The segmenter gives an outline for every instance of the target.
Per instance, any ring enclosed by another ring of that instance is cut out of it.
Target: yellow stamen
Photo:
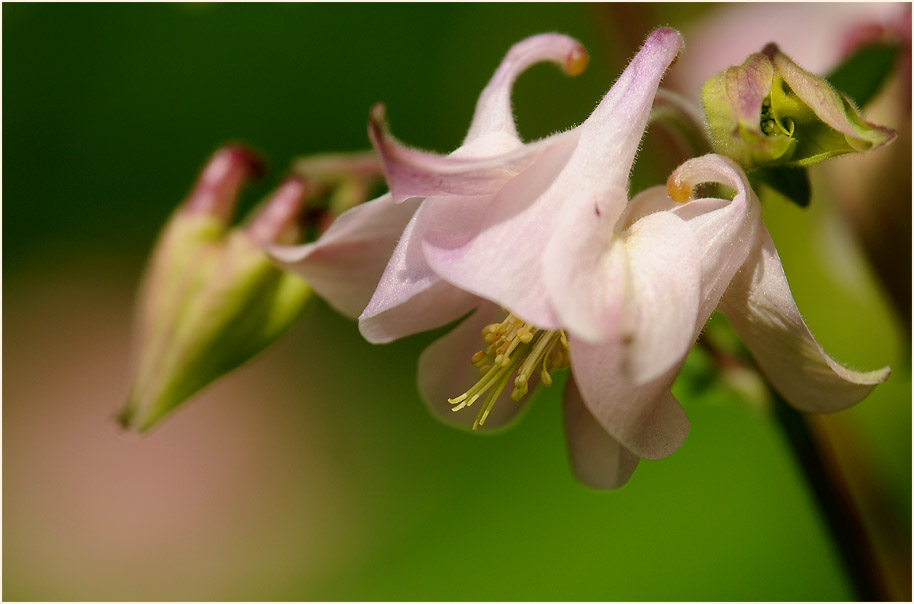
[[[483,425],[499,397],[513,376],[514,389],[511,393],[512,400],[519,401],[528,393],[530,377],[537,372],[542,382],[548,386],[552,384],[551,370],[568,366],[568,341],[564,332],[542,330],[509,314],[502,323],[487,325],[482,331],[482,339],[487,346],[485,350],[476,352],[470,362],[480,370],[480,379],[468,390],[459,396],[449,400],[455,412],[471,406],[479,399],[485,397],[473,425],[474,430]]]

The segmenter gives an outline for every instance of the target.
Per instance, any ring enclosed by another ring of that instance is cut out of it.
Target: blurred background
[[[279,182],[293,158],[310,153],[367,149],[366,120],[372,103],[385,101],[394,135],[418,147],[446,153],[460,144],[477,96],[510,44],[536,32],[557,31],[577,37],[592,54],[589,70],[571,80],[551,66],[536,66],[518,80],[514,97],[520,133],[533,139],[580,122],[587,116],[653,27],[670,24],[686,33],[687,49],[668,82],[695,99],[703,79],[772,40],[810,69],[827,70],[838,62],[855,25],[890,28],[904,6],[818,5],[816,21],[797,17],[807,6],[499,4],[427,5],[118,5],[4,4],[3,16],[3,598],[7,600],[844,600],[854,596],[831,537],[782,433],[763,404],[750,403],[696,351],[674,389],[691,417],[692,431],[682,449],[664,461],[643,462],[628,486],[617,492],[594,492],[576,483],[567,463],[558,388],[539,392],[522,421],[504,434],[484,437],[453,431],[430,418],[415,389],[415,360],[435,333],[376,348],[318,299],[279,343],[205,391],[145,437],[123,432],[112,419],[129,387],[127,356],[134,291],[155,236],[213,150],[230,140],[258,148],[271,167],[265,179],[245,191],[243,207],[249,208]],[[893,366],[892,377],[859,406],[814,422],[865,521],[886,594],[901,601],[911,598],[910,115],[910,45],[893,80],[872,107],[901,133],[898,142],[867,157],[838,159],[812,171],[816,195],[806,211],[779,199],[766,200],[764,212],[801,311],[821,344],[837,359],[859,369]],[[661,183],[676,162],[660,134],[650,133],[636,170],[635,187]],[[821,52],[804,64],[802,39]],[[709,48],[720,65],[701,63]]]

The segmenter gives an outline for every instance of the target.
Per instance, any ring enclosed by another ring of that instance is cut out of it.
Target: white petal
[[[451,225],[456,233],[472,227],[485,207],[485,199],[460,197],[451,199],[437,198],[426,199],[407,225],[386,267],[374,293],[359,319],[360,330],[365,338],[374,343],[383,343],[443,325],[462,316],[477,304],[476,298],[440,279],[428,266],[422,253],[421,240],[426,230],[441,222]]]
[[[636,385],[626,375],[622,367],[622,344],[614,343],[597,346],[569,337],[572,375],[589,410],[604,428],[627,449],[640,458],[658,459],[668,456],[680,447],[688,433],[689,422],[682,408],[669,391],[681,364],[675,366],[658,378],[645,384]]]
[[[720,308],[740,335],[773,385],[791,404],[804,411],[825,412],[843,409],[865,398],[875,385],[886,380],[890,371],[888,367],[868,372],[856,372],[843,367],[828,356],[816,342],[802,318],[792,296],[776,250],[769,234],[762,225],[756,239],[756,245],[744,268],[733,281],[722,298]]]
[[[574,134],[563,133],[524,146],[518,139],[497,133],[492,133],[460,148],[450,155],[440,155],[407,148],[391,136],[383,119],[383,107],[375,106],[368,131],[383,164],[386,179],[392,194],[397,202],[413,197],[494,194],[509,180],[528,167],[547,149]]]
[[[644,45],[590,116],[579,128],[581,132],[580,142],[563,176],[566,182],[563,186],[570,192],[582,187],[586,191],[599,192],[616,188],[626,188],[631,167],[644,133],[657,88],[666,70],[682,48],[683,42],[680,33],[670,29],[659,29],[650,34]],[[607,217],[613,224],[624,209],[624,205],[607,209]]]
[[[552,184],[556,174],[564,165],[576,140],[569,138],[550,149],[522,174],[508,182],[491,202],[477,227],[458,239],[447,232],[453,229],[447,223],[428,231],[424,247],[426,260],[436,273],[456,286],[508,308],[518,316],[543,328],[556,328],[558,324],[553,314],[541,280],[540,258],[557,220],[560,209],[554,198],[541,198],[541,193]]]
[[[371,303],[359,318],[359,329],[364,338],[373,344],[384,344],[411,335],[446,325],[464,315],[479,303],[479,299],[439,279],[409,288],[408,292],[396,293],[390,298],[381,298],[376,294]]]
[[[669,212],[652,212],[621,233],[615,233],[597,206],[586,208],[579,204],[566,212],[547,248],[544,259],[544,277],[557,314],[565,327],[578,338],[596,344],[619,341],[624,355],[624,368],[636,383],[649,382],[681,361],[694,341],[697,327],[701,288],[702,250],[685,221]]]
[[[700,246],[702,280],[701,305],[698,321],[703,324],[707,321],[727,287],[748,256],[754,243],[757,230],[761,227],[760,204],[741,168],[732,161],[719,155],[710,154],[686,162],[676,169],[669,178],[668,186],[675,194],[688,198],[696,186],[703,183],[721,183],[734,191],[734,197],[730,201],[712,198],[692,200],[673,209],[673,213],[685,220]]]
[[[488,324],[502,322],[506,313],[495,305],[483,302],[476,311],[448,333],[435,341],[425,349],[419,359],[418,378],[419,391],[432,414],[448,424],[468,429],[473,425],[482,401],[477,401],[474,405],[455,412],[447,399],[456,397],[465,392],[479,380],[479,370],[471,364],[471,358],[474,353],[485,348],[482,338],[482,328]],[[514,384],[509,384],[496,401],[490,413],[479,430],[487,431],[499,428],[510,422],[523,407],[525,401],[517,402],[509,398]]]
[[[662,212],[653,214],[639,221],[623,234],[630,273],[622,325],[624,342],[630,341],[626,355],[624,369],[636,383],[646,383],[664,374],[673,366],[682,362],[695,340],[704,320],[699,323],[702,250],[691,231],[681,219],[669,213]]]
[[[576,476],[583,483],[596,489],[616,489],[626,484],[640,461],[638,457],[626,449],[606,431],[591,413],[584,402],[573,379],[566,384],[563,403],[564,422],[569,451],[570,460]]]
[[[455,246],[430,239],[425,249],[428,262],[443,278],[462,288],[507,307],[520,317],[543,328],[557,328],[558,320],[546,293],[540,258],[568,204],[582,204],[588,208],[608,191],[625,189],[633,158],[644,130],[659,80],[682,46],[681,36],[673,30],[662,29],[654,32],[588,120],[575,130],[576,138],[562,141],[549,149],[521,175],[510,181],[494,199],[478,235],[465,245]],[[606,205],[611,225],[625,207],[626,195],[611,197],[616,202],[611,208]]]
[[[656,186],[643,191],[630,200],[616,224],[618,230],[625,230],[642,218],[659,211],[669,211],[681,206],[670,198],[666,188],[662,186]]]
[[[350,317],[357,317],[371,297],[402,231],[418,207],[418,202],[396,205],[389,194],[355,207],[339,216],[319,239],[313,243],[296,246],[267,246],[266,250],[280,266],[303,277],[333,308]]]

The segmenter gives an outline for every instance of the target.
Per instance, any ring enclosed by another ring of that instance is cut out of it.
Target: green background
[[[687,27],[707,9],[697,5],[245,5],[3,5],[3,287],[4,350],[3,445],[3,598],[9,600],[203,599],[434,600],[839,600],[853,597],[835,551],[783,437],[764,407],[744,401],[696,354],[676,387],[693,425],[682,449],[664,461],[643,462],[628,486],[617,492],[594,492],[576,483],[567,463],[557,387],[538,393],[522,421],[504,434],[484,437],[452,431],[429,417],[415,390],[415,360],[434,333],[377,348],[362,341],[355,326],[318,301],[280,343],[216,385],[145,438],[122,433],[111,419],[128,387],[129,328],[133,291],[154,238],[210,153],[226,141],[242,141],[261,151],[271,167],[266,179],[245,191],[243,206],[248,208],[278,183],[292,158],[309,153],[366,149],[368,109],[384,100],[395,136],[418,147],[446,152],[460,144],[477,96],[509,45],[530,34],[556,30],[579,38],[592,54],[590,68],[573,80],[544,65],[531,69],[515,86],[515,108],[522,136],[534,139],[583,120],[656,24]],[[806,212],[782,202],[766,204],[765,214],[803,316],[828,352],[857,368],[893,367],[893,377],[862,404],[839,415],[842,436],[834,446],[848,448],[878,492],[892,543],[899,539],[910,591],[911,408],[910,339],[848,237],[838,240],[844,262],[836,273],[817,233],[838,219],[827,199],[816,199]],[[638,179],[662,183],[665,167],[641,163]]]

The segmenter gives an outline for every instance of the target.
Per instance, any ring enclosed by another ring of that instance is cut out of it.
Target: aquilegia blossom
[[[389,184],[396,197],[428,195],[408,225],[372,299],[359,321],[363,334],[371,341],[382,342],[446,323],[475,308],[475,312],[450,333],[431,345],[420,360],[419,383],[424,400],[443,418],[457,424],[496,428],[511,419],[521,406],[508,398],[521,399],[537,380],[551,382],[550,369],[568,366],[569,343],[542,276],[543,244],[564,215],[566,203],[581,201],[593,212],[593,201],[603,195],[605,185],[620,192],[623,206],[628,177],[660,79],[683,46],[679,33],[665,28],[654,32],[589,118],[579,127],[524,147],[538,151],[533,162],[519,171],[516,166],[517,152],[484,157],[473,171],[470,159],[437,157],[403,149],[375,122],[372,134],[385,165]],[[571,448],[578,472],[591,484],[606,486],[621,484],[634,468],[638,458],[620,447],[586,408],[572,380],[566,400],[566,419]],[[516,139],[506,88],[502,94],[501,119],[487,120],[496,126],[488,140],[504,140],[506,133]],[[472,261],[455,275],[447,266],[459,266],[443,256],[479,242],[481,232],[494,236],[490,243],[461,256]],[[507,57],[535,42],[544,56],[566,38],[540,36],[515,46]],[[472,355],[484,325],[487,348]],[[482,182],[479,173],[497,173],[500,166],[503,177]],[[603,454],[574,455],[575,451],[592,451],[597,446]],[[471,272],[486,283],[470,284],[462,276],[472,279]],[[506,59],[493,81],[499,82],[498,73],[514,63]],[[470,133],[486,140],[474,123]],[[513,311],[507,319],[499,304]],[[480,413],[462,411],[475,404]],[[437,184],[433,193],[427,183]]]
[[[612,487],[625,483],[640,458],[662,458],[678,448],[688,432],[688,419],[668,390],[704,323],[719,302],[778,389],[799,408],[817,411],[836,410],[858,401],[887,376],[887,369],[866,374],[848,371],[827,357],[813,340],[794,305],[775,251],[760,219],[759,204],[739,167],[719,155],[689,161],[672,175],[668,188],[677,201],[687,201],[695,184],[718,181],[736,191],[733,200],[701,199],[678,206],[663,188],[650,189],[628,203],[627,180],[659,80],[682,45],[678,33],[660,29],[654,33],[592,115],[519,174],[489,191],[470,178],[464,190],[457,178],[447,178],[462,166],[403,151],[380,130],[379,145],[392,191],[399,196],[422,194],[414,182],[447,182],[448,188],[425,200],[407,228],[373,298],[361,319],[363,334],[375,341],[428,328],[430,315],[440,323],[457,318],[454,299],[476,307],[474,314],[428,349],[420,361],[420,389],[430,405],[446,418],[461,417],[464,407],[479,404],[473,427],[505,423],[521,406],[517,404],[537,378],[548,383],[550,369],[570,364],[572,376],[565,395],[565,415],[572,460],[579,476],[593,486]],[[410,267],[422,267],[424,281],[414,280]],[[405,307],[417,312],[400,312],[395,321],[385,320]],[[415,294],[417,282],[434,283]]]
[[[372,123],[372,137],[381,155],[389,185],[396,199],[426,196],[404,232],[373,297],[360,318],[360,330],[371,342],[384,342],[451,322],[479,304],[475,289],[452,282],[431,267],[424,248],[431,240],[451,248],[463,243],[486,222],[501,224],[503,238],[498,245],[480,250],[478,272],[488,274],[500,292],[485,296],[544,328],[559,327],[540,280],[519,281],[514,277],[527,274],[517,265],[539,260],[538,243],[532,235],[545,230],[562,212],[555,206],[552,216],[514,222],[510,225],[501,222],[519,207],[528,206],[536,199],[564,199],[571,190],[582,196],[591,182],[612,182],[624,189],[660,78],[681,48],[682,40],[677,32],[666,29],[654,32],[589,118],[579,127],[524,146],[516,133],[510,106],[510,87],[520,70],[541,59],[569,62],[568,57],[584,56],[581,47],[567,36],[538,35],[513,46],[480,98],[472,126],[463,147],[448,158],[407,150],[394,141],[375,118]],[[565,180],[565,167],[571,162],[582,163],[591,170],[591,179]],[[521,306],[509,303],[513,291],[528,293]]]
[[[549,385],[553,368],[572,367],[563,404],[572,462],[579,477],[592,486],[611,488],[625,483],[641,457],[657,459],[676,451],[688,432],[688,419],[668,389],[711,311],[719,306],[729,317],[778,389],[799,408],[816,411],[835,410],[862,399],[888,370],[862,374],[846,370],[825,355],[809,334],[792,300],[774,248],[759,216],[759,204],[739,166],[714,154],[688,162],[672,174],[667,186],[648,190],[629,202],[626,183],[661,78],[683,45],[675,30],[655,30],[593,113],[580,127],[525,145],[517,136],[510,110],[510,89],[519,72],[538,60],[553,60],[576,73],[585,54],[573,39],[552,34],[530,38],[513,47],[482,94],[465,144],[446,158],[403,148],[386,132],[380,110],[373,111],[370,134],[383,160],[392,196],[375,202],[379,218],[403,207],[392,202],[422,200],[383,223],[389,236],[405,215],[409,219],[359,324],[369,341],[384,342],[451,322],[471,312],[456,328],[432,344],[419,359],[419,385],[424,399],[440,417],[457,425],[490,428],[505,424],[521,408],[520,402],[537,381]],[[718,181],[736,191],[733,199],[689,199],[695,184]],[[356,216],[349,221],[353,229],[330,241],[330,248],[356,241],[371,223]],[[306,250],[313,258],[323,254],[323,239]],[[338,295],[343,289],[332,287],[322,294]]]

